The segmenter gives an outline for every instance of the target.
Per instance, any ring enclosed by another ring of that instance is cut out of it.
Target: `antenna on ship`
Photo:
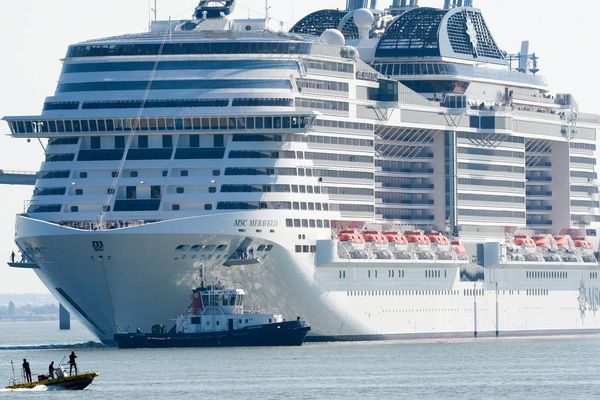
[[[157,0],[154,0],[154,8],[151,9],[151,10],[153,13],[154,17],[154,21],[157,21]]]

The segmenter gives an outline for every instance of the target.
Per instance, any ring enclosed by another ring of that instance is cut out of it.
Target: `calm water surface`
[[[468,399],[600,399],[600,336],[552,338],[452,340],[307,344],[298,348],[255,348],[122,350],[95,347],[86,342],[94,338],[77,323],[70,332],[58,332],[57,322],[44,323],[0,323],[0,386],[5,386],[11,377],[10,362],[28,358],[34,373],[45,372],[50,360],[59,361],[71,350],[66,348],[48,348],[52,345],[85,343],[75,349],[79,356],[80,369],[100,371],[101,377],[85,392],[15,392],[0,391],[0,399],[148,399]]]

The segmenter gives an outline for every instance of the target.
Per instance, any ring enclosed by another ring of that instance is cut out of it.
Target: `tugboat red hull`
[[[294,321],[287,321],[246,327],[242,329],[218,332],[211,332],[191,334],[175,333],[156,334],[140,333],[118,333],[113,337],[119,348],[163,348],[186,347],[223,347],[246,346],[301,346],[311,328],[305,321],[298,320]]]

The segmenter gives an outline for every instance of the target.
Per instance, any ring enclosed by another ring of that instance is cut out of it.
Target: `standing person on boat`
[[[50,379],[54,379],[54,361],[52,361],[49,366],[48,374]]]
[[[22,367],[24,372],[27,383],[31,383],[32,382],[32,378],[31,374],[30,365],[24,357]]]
[[[77,375],[78,374],[76,360],[77,356],[73,350],[69,356],[70,374],[71,376],[73,368],[75,368],[75,375]]]

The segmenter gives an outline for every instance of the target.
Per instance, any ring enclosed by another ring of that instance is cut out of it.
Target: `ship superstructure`
[[[283,314],[306,316],[316,337],[345,339],[414,336],[580,332],[600,330],[595,311],[600,301],[596,252],[600,207],[597,180],[598,116],[580,113],[572,96],[550,93],[525,45],[516,61],[497,46],[481,13],[468,2],[446,2],[441,9],[418,7],[417,1],[395,1],[385,11],[361,1],[349,1],[346,10],[320,10],[302,19],[287,33],[269,31],[264,20],[233,20],[234,1],[202,1],[190,20],[153,22],[151,32],[89,41],[69,46],[55,94],[47,98],[41,116],[5,118],[16,138],[49,138],[32,200],[17,222],[17,242],[49,289],[106,342],[116,330],[131,326],[146,329],[178,312],[200,266],[210,266],[243,285],[256,305],[280,304]]]

